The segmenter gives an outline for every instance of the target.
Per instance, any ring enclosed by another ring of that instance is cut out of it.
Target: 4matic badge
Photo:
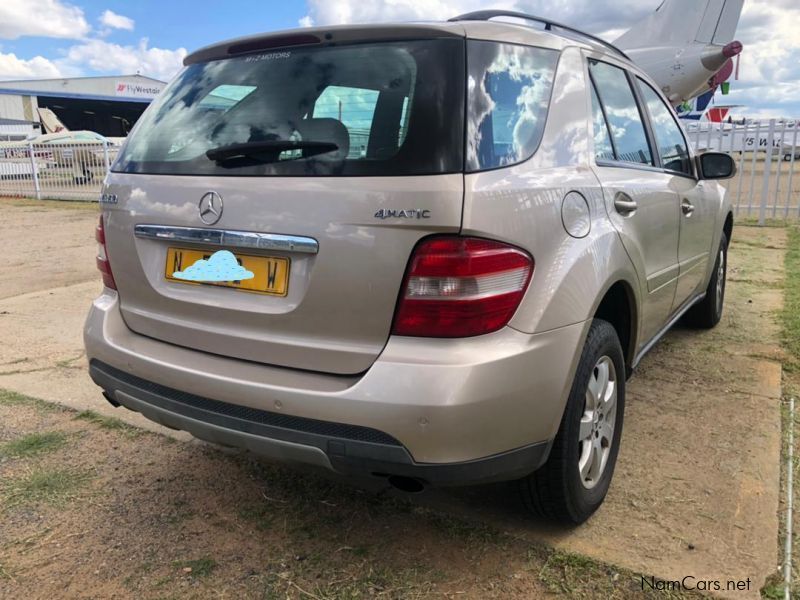
[[[431,211],[427,209],[403,209],[399,210],[393,209],[379,209],[374,215],[375,218],[380,219],[396,218],[411,219],[427,219],[431,218]]]

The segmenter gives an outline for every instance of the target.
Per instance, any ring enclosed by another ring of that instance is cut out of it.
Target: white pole
[[[29,141],[28,145],[29,155],[32,171],[32,179],[34,186],[35,196],[37,200],[41,198],[40,181],[39,183],[38,170],[36,160],[34,153],[33,143]]]
[[[776,163],[777,161],[776,170],[775,184],[774,201],[772,213],[773,220],[776,216],[776,214],[778,203],[780,187],[780,181],[783,159],[781,152],[783,146],[783,142],[786,131],[787,123],[785,120],[779,136],[778,148],[776,156]]]
[[[762,182],[762,187],[761,202],[759,208],[759,212],[758,225],[765,225],[766,205],[768,200],[768,196],[773,149],[773,145],[775,129],[775,119],[770,119],[767,138],[766,153],[764,164],[764,172]]]
[[[784,596],[785,600],[789,600],[791,596],[792,562],[792,530],[793,508],[793,478],[794,464],[793,457],[794,435],[794,398],[790,398],[789,413],[789,425],[786,490],[787,490],[786,517],[786,532],[784,562]]]
[[[751,214],[754,191],[755,173],[756,159],[758,152],[759,137],[760,137],[761,122],[759,121],[756,127],[753,140],[754,140],[752,155],[750,179],[748,205],[748,218]],[[746,144],[746,136],[743,141],[743,149]]]
[[[104,178],[106,174],[107,175],[110,169],[109,158],[108,145],[108,141],[104,139],[103,142],[103,149],[105,169],[105,173]]]
[[[739,207],[741,199],[744,177],[745,156],[744,151],[744,146],[746,134],[746,125],[741,133],[742,141],[739,164],[738,175],[737,207],[736,215],[739,215]],[[731,149],[732,151],[735,141],[736,129],[736,125],[734,122],[734,129],[732,135]]]
[[[791,155],[789,169],[789,174],[785,213],[785,214],[788,219],[789,211],[789,207],[792,199],[793,187],[792,188],[795,163],[795,156],[798,151],[796,147],[798,139],[798,129],[800,129],[800,120],[795,122],[793,138],[791,149]],[[800,197],[798,200],[798,216],[800,216]]]

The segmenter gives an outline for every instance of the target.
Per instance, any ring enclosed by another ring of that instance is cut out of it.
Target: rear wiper
[[[205,154],[210,160],[219,161],[246,157],[251,158],[260,154],[275,154],[267,160],[277,160],[280,153],[284,151],[295,150],[302,150],[304,157],[335,151],[340,148],[337,144],[330,142],[287,140],[266,140],[252,142],[231,144],[207,150]]]

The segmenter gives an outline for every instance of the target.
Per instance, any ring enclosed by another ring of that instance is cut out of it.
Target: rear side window
[[[555,70],[559,54],[556,50],[487,41],[467,40],[468,95],[466,171],[480,171],[519,163],[531,157],[540,143],[546,120]]]
[[[591,77],[594,83],[597,95],[604,109],[613,141],[616,161],[654,165],[643,121],[634,94],[624,70],[606,63],[590,60],[589,64]]]
[[[591,90],[592,110],[595,156],[597,160],[611,161],[615,160],[615,156],[606,119],[600,102],[593,84],[592,83]]]
[[[186,175],[274,176],[420,175],[459,172],[463,170],[465,85],[465,50],[464,39],[439,39],[292,48],[189,65],[160,95],[139,120],[112,170],[120,172]]]
[[[692,175],[692,170],[689,158],[688,148],[685,140],[671,110],[649,84],[642,80],[637,78],[641,93],[650,115],[650,121],[655,137],[663,168],[669,170]]]

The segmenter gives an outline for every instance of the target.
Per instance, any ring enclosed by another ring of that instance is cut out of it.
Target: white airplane
[[[614,45],[622,50],[657,82],[667,96],[675,105],[688,101],[726,81],[734,71],[732,59],[742,51],[742,44],[734,39],[744,0],[665,0],[654,12],[614,41]]]

